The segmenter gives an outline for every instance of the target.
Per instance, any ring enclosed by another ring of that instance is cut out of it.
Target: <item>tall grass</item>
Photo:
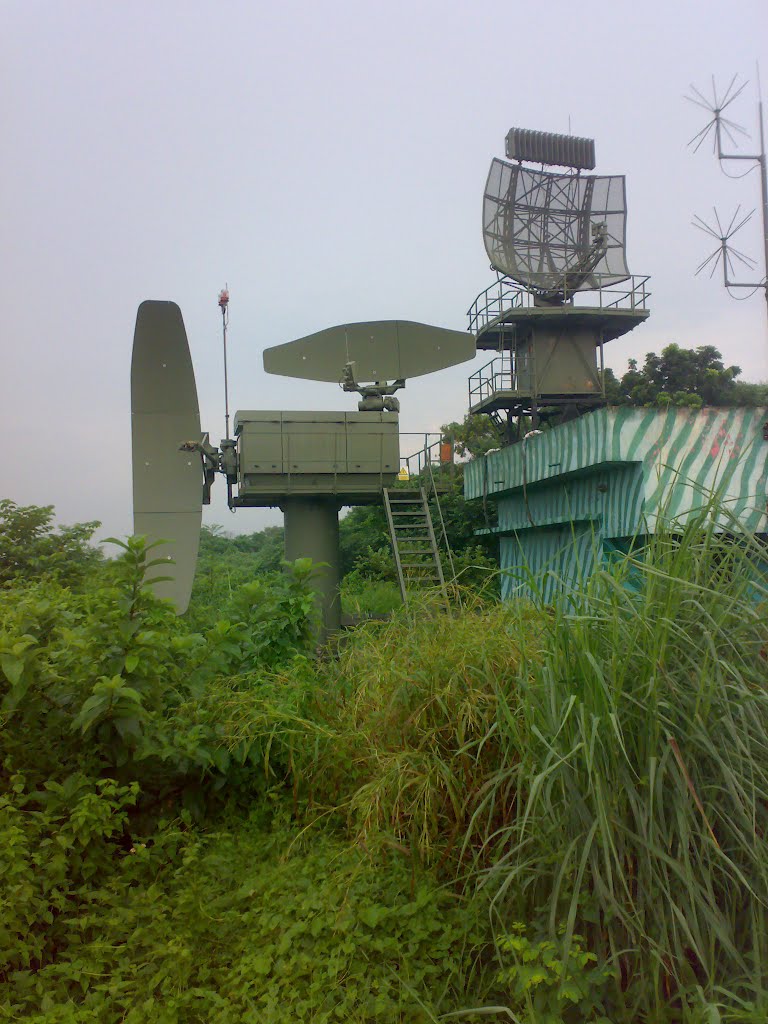
[[[716,1005],[718,987],[751,993],[755,1020],[768,1018],[768,680],[765,591],[760,579],[766,551],[754,537],[716,532],[713,501],[683,526],[661,524],[642,551],[599,571],[550,612],[543,641],[530,648],[521,629],[521,672],[513,711],[524,719],[513,731],[528,738],[517,779],[515,813],[501,828],[489,832],[479,807],[464,841],[469,849],[474,843],[494,862],[487,868],[477,859],[486,884],[494,886],[500,920],[536,911],[553,933],[559,923],[588,935],[592,948],[615,963],[625,1013],[653,1020],[684,989],[697,989]],[[509,788],[509,770],[501,765],[484,798],[490,804]]]
[[[464,610],[411,606],[386,623],[365,625],[333,658],[311,669],[305,663],[235,697],[227,733],[233,748],[257,744],[270,771],[287,773],[310,818],[333,814],[345,821],[356,844],[388,846],[472,888],[482,885],[492,896],[496,934],[525,921],[533,938],[555,937],[566,958],[574,935],[611,968],[613,979],[605,1004],[613,1022],[684,1020],[762,1021],[768,1018],[768,642],[764,581],[765,549],[756,538],[722,530],[723,511],[707,503],[685,524],[661,524],[643,546],[601,568],[552,608],[535,601],[486,606],[466,600]]]

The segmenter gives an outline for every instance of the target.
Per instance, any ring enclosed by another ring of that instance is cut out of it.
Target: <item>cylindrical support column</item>
[[[338,505],[337,501],[312,498],[290,498],[283,501],[285,540],[285,559],[291,562],[299,558],[311,558],[314,563],[325,563],[312,580],[310,585],[315,592],[320,616],[320,642],[324,641],[329,635],[340,628],[341,613],[339,587],[339,538]]]

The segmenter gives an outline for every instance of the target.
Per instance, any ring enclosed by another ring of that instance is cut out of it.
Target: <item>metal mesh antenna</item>
[[[686,98],[695,105],[707,111],[710,117],[706,124],[689,142],[695,153],[711,137],[713,152],[726,176],[733,178],[745,177],[752,169],[751,165],[741,174],[729,174],[726,168],[726,161],[743,161],[759,167],[761,187],[764,258],[762,279],[757,281],[737,281],[732,278],[737,263],[751,270],[757,268],[757,262],[730,244],[733,236],[751,220],[754,210],[742,217],[740,205],[725,229],[716,209],[714,212],[714,225],[695,215],[693,225],[718,241],[718,247],[698,266],[697,274],[710,267],[710,278],[721,264],[724,285],[729,292],[734,289],[748,289],[750,294],[763,289],[768,313],[768,187],[762,102],[758,69],[758,120],[760,147],[759,153],[748,154],[723,152],[723,135],[731,146],[738,149],[739,137],[750,137],[740,124],[725,116],[725,112],[741,94],[748,83],[734,75],[724,92],[719,93],[714,77],[711,82],[712,94],[710,99],[692,85],[690,94]]]

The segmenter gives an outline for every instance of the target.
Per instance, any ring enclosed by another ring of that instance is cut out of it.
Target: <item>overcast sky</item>
[[[481,237],[481,197],[491,157],[504,155],[504,137],[512,125],[595,137],[598,172],[627,174],[629,267],[652,278],[652,318],[607,350],[607,363],[623,373],[627,359],[668,344],[714,344],[753,381],[768,378],[768,330],[761,296],[737,303],[716,282],[693,275],[711,242],[690,226],[692,215],[759,205],[757,174],[737,182],[724,179],[710,153],[685,148],[706,115],[683,99],[691,81],[705,89],[713,72],[722,85],[736,72],[750,80],[734,116],[756,134],[755,61],[762,59],[767,82],[768,4],[763,0],[519,2],[256,2],[3,0],[0,40],[0,119],[4,149],[0,172],[0,414],[4,452],[1,495],[21,503],[54,504],[62,522],[101,519],[106,535],[131,531],[129,368],[136,307],[143,298],[173,299],[182,307],[197,375],[202,422],[216,442],[224,432],[219,290],[228,281],[231,293],[230,392],[232,409],[356,408],[336,387],[266,376],[261,367],[262,349],[341,322],[402,317],[463,330],[469,304],[492,280]],[[483,360],[411,382],[401,396],[403,430],[431,430],[466,413],[466,377]],[[229,515],[221,482],[205,520],[245,533],[281,519],[278,511],[245,510]],[[759,212],[741,238],[741,247],[760,258]]]

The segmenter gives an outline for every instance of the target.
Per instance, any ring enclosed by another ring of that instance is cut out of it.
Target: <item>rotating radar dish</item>
[[[468,332],[451,330],[410,321],[395,320],[346,324],[326,329],[308,336],[264,350],[264,368],[268,373],[318,381],[340,382],[346,365],[354,364],[354,378],[359,382],[379,382],[406,379],[423,375],[461,363],[474,357],[476,350],[474,336]]]
[[[626,260],[626,210],[625,179],[623,175],[604,176],[549,172],[493,159],[484,192],[483,217],[483,234],[486,251],[494,269],[546,299],[557,300],[576,291],[597,289],[626,280],[630,275]]]

